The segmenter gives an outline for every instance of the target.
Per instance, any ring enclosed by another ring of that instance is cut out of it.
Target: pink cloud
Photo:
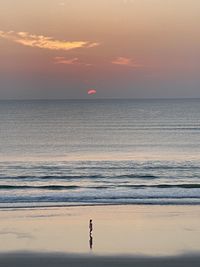
[[[139,64],[132,59],[130,58],[122,57],[118,57],[112,61],[112,64],[118,65],[131,67],[136,68],[140,68],[144,66],[141,64]]]
[[[57,64],[72,65],[77,65],[88,66],[92,66],[92,64],[86,63],[79,61],[79,59],[77,57],[69,59],[65,57],[57,56],[59,57],[54,57],[54,63]]]
[[[64,57],[55,57],[54,60],[55,64],[63,64],[70,65],[81,64],[78,62],[78,58],[67,59]]]

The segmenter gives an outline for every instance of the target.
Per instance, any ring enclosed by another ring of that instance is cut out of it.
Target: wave
[[[112,178],[134,178],[149,179],[155,179],[159,178],[159,176],[148,174],[140,175],[142,174],[126,174],[122,175],[115,176]]]
[[[57,205],[59,206],[81,205],[111,205],[136,204],[163,205],[174,204],[185,205],[196,204],[200,204],[200,196],[181,196],[151,197],[137,196],[139,197],[121,197],[121,198],[113,196],[107,197],[105,198],[101,197],[87,196],[78,198],[74,197],[69,197],[57,196],[56,198],[51,196],[42,196],[38,197],[22,197],[21,198],[17,197],[0,199],[0,209],[2,206],[7,207],[13,207],[20,204],[26,206],[30,206],[37,207],[41,206],[41,205],[45,207]]]
[[[114,184],[114,183],[109,185],[103,186],[90,186],[66,185],[43,185],[39,186],[35,185],[0,185],[0,190],[23,190],[27,189],[52,190],[70,190],[81,189],[81,188],[86,190],[89,189],[98,189],[96,190],[105,189],[129,188],[136,189],[155,188],[161,189],[170,188],[175,188],[192,189],[196,189],[200,188],[200,184],[157,184],[151,185],[139,184],[135,185],[127,184]]]
[[[0,190],[17,190],[22,189],[20,190],[29,189],[38,189],[55,190],[64,190],[77,189],[81,187],[73,185],[71,186],[53,185],[36,186],[21,185],[17,186],[19,185],[0,185]]]
[[[110,175],[100,175],[102,174],[93,175],[87,174],[89,175],[82,174],[84,175],[33,175],[35,176],[27,175],[9,176],[0,176],[0,181],[1,179],[10,180],[14,179],[31,180],[50,180],[52,179],[57,180],[61,180],[80,179],[82,180],[87,179],[121,179],[126,178],[149,179],[157,179],[161,177],[155,175],[149,174],[127,174],[117,175],[113,174],[112,176]]]
[[[102,178],[105,176],[97,175],[68,175],[70,176],[64,175],[33,175],[35,176],[27,175],[19,175],[17,176],[1,176],[0,179],[6,179],[10,180],[15,179],[24,179],[22,180],[31,179],[31,180],[38,179],[67,179],[89,179],[87,178],[93,179],[98,178]]]
[[[166,184],[150,185],[144,185],[140,184],[142,185],[118,185],[119,187],[136,188],[182,188],[189,189],[196,188],[200,188],[200,184]]]

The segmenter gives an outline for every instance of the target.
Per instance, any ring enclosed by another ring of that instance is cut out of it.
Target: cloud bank
[[[11,31],[7,32],[3,31],[0,31],[0,37],[14,42],[25,46],[33,47],[52,50],[61,50],[66,51],[79,48],[89,48],[94,47],[99,45],[99,43],[86,41],[75,41],[57,40],[47,36],[31,34],[27,32],[17,32]]]

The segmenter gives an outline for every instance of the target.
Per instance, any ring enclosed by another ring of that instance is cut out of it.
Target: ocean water
[[[102,204],[200,204],[200,100],[93,100],[43,101],[0,101],[0,207],[25,207]]]

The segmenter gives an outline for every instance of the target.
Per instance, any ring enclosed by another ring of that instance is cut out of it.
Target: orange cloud
[[[99,43],[94,42],[94,43],[87,41],[74,41],[56,40],[51,37],[49,37],[41,35],[37,35],[31,34],[27,32],[18,32],[10,31],[8,32],[0,31],[0,37],[4,38],[5,39],[10,40],[16,43],[26,46],[39,48],[53,50],[63,50],[65,51],[74,49],[79,48],[89,48],[94,47],[99,45]]]
[[[132,58],[121,57],[117,57],[116,59],[112,61],[112,64],[120,65],[122,66],[126,66],[136,68],[144,67],[143,66],[142,64],[139,64],[131,59]]]
[[[78,58],[67,59],[64,57],[55,57],[54,60],[55,64],[64,64],[68,65],[81,64],[78,62]]]
[[[57,64],[73,65],[81,65],[88,66],[92,66],[92,64],[86,63],[79,61],[79,59],[78,58],[74,58],[68,59],[64,57],[54,57],[54,63]]]

